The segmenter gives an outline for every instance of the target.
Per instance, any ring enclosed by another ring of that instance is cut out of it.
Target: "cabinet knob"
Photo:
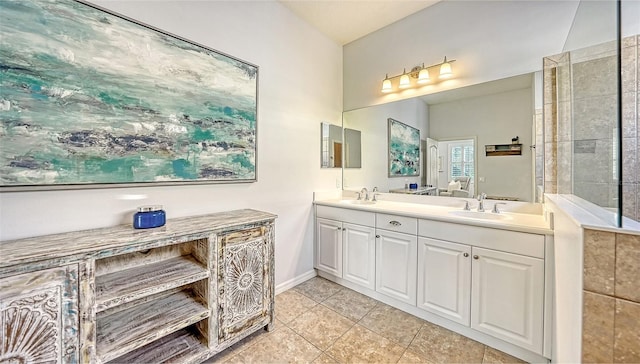
[[[479,256],[478,255],[474,255],[473,258],[473,259],[478,260],[479,258]]]
[[[342,231],[346,231],[347,229],[346,228],[342,228]]]
[[[374,237],[379,238],[380,238],[380,235],[377,235]]]
[[[339,231],[343,229],[341,227],[337,227],[338,232]]]
[[[465,252],[464,254],[463,252],[463,256],[465,257],[468,257],[469,255],[469,254]]]

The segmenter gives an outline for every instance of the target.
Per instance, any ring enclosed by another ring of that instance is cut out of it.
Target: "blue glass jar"
[[[134,229],[143,229],[159,227],[165,225],[166,221],[166,216],[165,212],[159,204],[155,206],[143,206],[138,208],[138,212],[134,213],[133,224]]]

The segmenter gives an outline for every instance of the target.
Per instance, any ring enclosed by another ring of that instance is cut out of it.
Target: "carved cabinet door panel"
[[[0,363],[78,363],[78,337],[78,265],[69,265],[7,277],[0,279]]]
[[[218,288],[219,292],[218,301],[218,341],[222,342],[233,338],[251,328],[261,325],[266,325],[270,323],[273,309],[272,302],[273,294],[272,269],[272,225],[267,225],[228,233],[220,236],[218,243]]]

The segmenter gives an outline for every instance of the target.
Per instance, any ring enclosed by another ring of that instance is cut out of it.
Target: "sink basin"
[[[456,210],[454,211],[449,211],[449,214],[452,215],[461,217],[477,219],[486,220],[506,220],[511,218],[505,215],[488,212],[467,211],[465,210]]]
[[[356,205],[372,205],[376,203],[378,201],[364,200],[341,200],[340,202],[342,203]]]

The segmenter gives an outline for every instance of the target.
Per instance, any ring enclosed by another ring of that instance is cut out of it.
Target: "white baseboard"
[[[276,295],[287,290],[316,276],[317,276],[316,270],[313,269],[309,271],[282,283],[276,285],[275,290]]]

